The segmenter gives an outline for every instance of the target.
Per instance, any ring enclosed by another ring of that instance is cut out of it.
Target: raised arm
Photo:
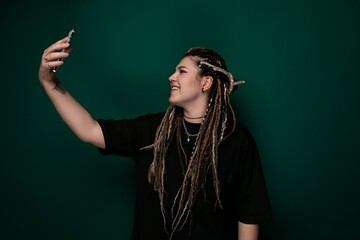
[[[42,56],[39,71],[39,80],[60,116],[80,140],[94,145],[101,148],[105,148],[105,144],[103,134],[100,126],[84,108],[73,98],[56,77],[52,71],[54,67],[60,67],[65,59],[68,57],[72,49],[67,41],[67,37],[66,37],[46,48]],[[66,49],[62,53],[60,49]]]

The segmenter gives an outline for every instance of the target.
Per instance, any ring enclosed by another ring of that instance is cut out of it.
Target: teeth
[[[172,89],[170,90],[175,90],[180,89],[178,87],[174,86],[170,88]]]

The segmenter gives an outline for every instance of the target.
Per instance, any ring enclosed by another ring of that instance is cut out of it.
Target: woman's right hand
[[[44,51],[42,55],[39,71],[39,78],[40,82],[44,82],[48,81],[49,82],[54,80],[54,74],[52,70],[54,67],[58,68],[64,63],[64,59],[69,56],[69,54],[72,50],[72,48],[68,42],[68,37],[66,37],[62,39],[53,44],[46,49]],[[60,50],[65,49],[64,52]]]

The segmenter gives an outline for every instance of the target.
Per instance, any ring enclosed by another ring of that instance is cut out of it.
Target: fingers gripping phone
[[[75,32],[75,29],[71,29],[69,32],[67,38],[68,36],[67,43],[71,43],[70,42]],[[54,67],[52,70],[53,74],[54,73],[57,71],[58,67]],[[61,52],[64,52],[65,50],[66,49],[62,49]],[[56,60],[58,61],[63,60],[59,58],[59,59]]]

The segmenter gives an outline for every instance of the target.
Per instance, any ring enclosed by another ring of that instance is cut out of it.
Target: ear
[[[213,78],[210,76],[204,76],[202,80],[202,91],[204,92],[210,90],[213,83]]]

